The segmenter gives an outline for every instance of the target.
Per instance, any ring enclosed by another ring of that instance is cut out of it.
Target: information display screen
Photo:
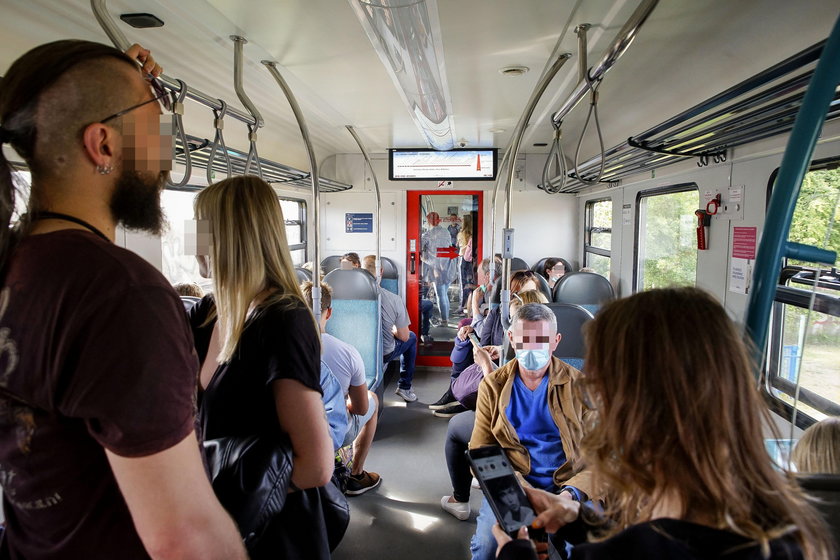
[[[394,181],[401,180],[480,180],[491,181],[496,179],[497,169],[497,149],[488,148],[486,149],[459,149],[447,151],[439,151],[428,149],[390,149],[389,154],[389,179]]]

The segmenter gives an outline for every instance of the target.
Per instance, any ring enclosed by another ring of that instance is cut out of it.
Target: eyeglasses
[[[111,115],[98,122],[103,124],[110,120],[118,118],[128,113],[148,104],[159,100],[166,112],[171,112],[173,108],[172,99],[170,94],[158,80],[150,77],[149,82],[155,96],[151,99],[130,107],[126,109]]]

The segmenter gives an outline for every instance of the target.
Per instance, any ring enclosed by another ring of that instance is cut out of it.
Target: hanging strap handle
[[[213,109],[215,134],[207,163],[206,172],[206,176],[208,184],[213,183],[213,166],[216,156],[217,148],[221,147],[222,156],[221,156],[227,167],[227,177],[233,176],[231,160],[223,137],[224,119],[227,112],[227,105],[225,101],[218,99],[222,109],[219,110]]]

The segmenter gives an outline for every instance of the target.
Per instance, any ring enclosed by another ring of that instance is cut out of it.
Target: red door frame
[[[417,337],[419,350],[420,332],[419,297],[421,261],[420,263],[421,240],[420,226],[421,222],[420,209],[420,200],[422,195],[478,195],[478,214],[473,233],[473,246],[476,251],[475,263],[480,263],[482,259],[483,219],[483,191],[475,191],[461,190],[454,191],[446,190],[408,190],[407,195],[406,240],[406,304],[411,322],[411,329]],[[418,365],[450,367],[451,363],[449,356],[423,356],[418,352],[416,363]],[[411,250],[411,241],[415,240],[415,250]]]

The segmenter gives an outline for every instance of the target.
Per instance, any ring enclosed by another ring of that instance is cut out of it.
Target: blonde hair
[[[220,326],[221,348],[218,359],[219,363],[231,361],[243,331],[251,306],[258,295],[267,289],[271,292],[260,306],[278,303],[289,305],[303,301],[287,243],[283,213],[277,197],[270,185],[255,176],[236,176],[213,184],[200,191],[195,200],[194,205],[196,220],[208,220],[211,234],[210,263],[215,286],[215,303]],[[208,322],[216,315],[211,312]]]
[[[817,473],[840,474],[840,417],[830,417],[813,425],[806,430],[794,448],[791,458],[798,471],[802,473]]]
[[[770,418],[756,388],[753,366],[740,331],[727,316],[721,305],[709,294],[695,288],[649,290],[606,305],[587,327],[586,382],[598,412],[597,419],[582,441],[583,457],[601,488],[607,489],[608,516],[618,523],[601,535],[610,536],[632,524],[652,520],[656,507],[671,500],[680,510],[675,517],[730,531],[759,543],[765,555],[769,554],[769,540],[791,534],[807,559],[831,558],[832,542],[818,513],[808,503],[793,479],[775,470],[763,444],[762,421]]]
[[[472,237],[472,215],[468,214],[465,214],[462,219],[462,225],[461,229],[458,234],[456,240],[458,245],[462,247],[467,244]]]

